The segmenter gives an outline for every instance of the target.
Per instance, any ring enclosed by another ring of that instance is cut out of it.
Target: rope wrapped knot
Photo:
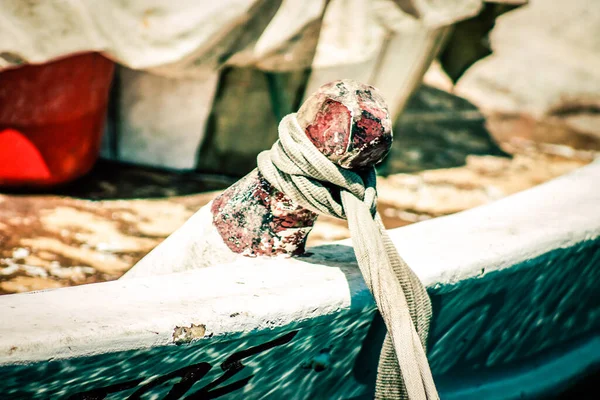
[[[431,374],[425,352],[431,313],[431,302],[424,287],[406,263],[402,260],[390,239],[376,210],[376,169],[372,167],[359,171],[346,170],[334,164],[315,147],[298,123],[295,113],[283,118],[279,126],[279,139],[270,150],[260,153],[258,157],[258,170],[271,185],[300,205],[312,211],[343,219],[347,219],[358,264],[366,284],[373,296],[386,325],[388,333],[385,339],[379,361],[375,399],[417,399],[430,400],[439,398]]]

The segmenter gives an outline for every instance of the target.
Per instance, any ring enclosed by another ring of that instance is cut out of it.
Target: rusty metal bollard
[[[231,261],[238,255],[251,256],[301,255],[304,251],[306,239],[316,220],[317,214],[299,205],[273,187],[255,169],[228,189],[199,211],[183,226],[132,268],[124,277],[160,274],[185,270]],[[387,107],[382,97],[375,88],[350,80],[341,80],[324,85],[306,100],[297,113],[297,120],[313,144],[329,159],[343,169],[360,169],[373,166],[382,160],[389,151],[392,141],[392,124]]]

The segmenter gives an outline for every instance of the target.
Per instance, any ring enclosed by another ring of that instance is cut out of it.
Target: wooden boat
[[[356,265],[349,241],[343,241],[309,249],[310,255],[299,258],[244,258],[235,262],[189,272],[139,278],[0,297],[0,397],[4,399],[99,399],[152,398],[157,399],[262,398],[359,399],[372,397],[378,354],[385,330]],[[597,283],[600,279],[600,194],[596,186],[600,179],[599,161],[535,188],[475,209],[389,231],[395,245],[428,288],[435,308],[427,354],[442,399],[505,399],[546,397],[600,366],[600,300]]]

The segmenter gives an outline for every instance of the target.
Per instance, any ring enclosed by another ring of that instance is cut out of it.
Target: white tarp
[[[149,70],[160,75],[176,77],[202,77],[225,64],[251,65],[270,70],[286,70],[311,66],[318,68],[360,63],[375,56],[390,33],[426,26],[434,29],[477,14],[481,7],[482,0],[258,0],[46,0],[42,1],[0,0],[0,70],[25,63],[41,63],[77,52],[99,51],[116,61],[133,69]]]
[[[128,68],[121,68],[117,103],[119,110],[115,127],[109,127],[104,137],[103,156],[131,163],[178,169],[196,169],[199,146],[203,144],[206,125],[219,80],[219,68],[225,65],[252,66],[265,70],[283,71],[313,67],[304,94],[309,94],[326,82],[344,78],[358,80],[380,88],[395,118],[442,44],[451,24],[476,15],[481,9],[483,0],[30,0],[0,0],[0,70],[26,63],[41,63],[77,52],[98,51]],[[497,0],[504,3],[523,0]]]

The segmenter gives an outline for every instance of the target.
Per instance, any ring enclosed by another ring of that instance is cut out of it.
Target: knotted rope
[[[431,304],[425,288],[405,262],[401,259],[389,237],[376,210],[376,173],[374,167],[357,172],[338,167],[317,150],[298,123],[294,113],[283,118],[279,126],[279,139],[270,150],[260,153],[258,157],[258,170],[270,184],[302,206],[315,212],[343,219],[347,219],[358,264],[367,286],[373,295],[388,330],[380,356],[375,399],[397,399],[424,400],[439,399],[425,353],[425,349],[431,315]]]

